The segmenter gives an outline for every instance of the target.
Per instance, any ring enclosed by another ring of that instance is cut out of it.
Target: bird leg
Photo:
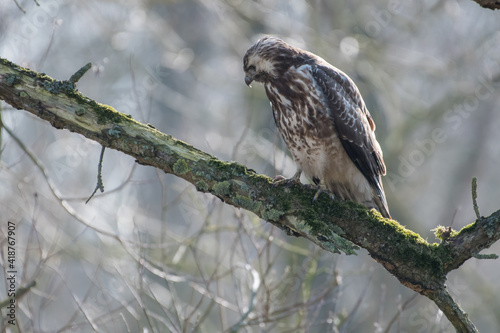
[[[329,195],[332,200],[335,200],[335,196],[332,192],[325,188],[320,186],[318,186],[318,189],[314,196],[312,201],[315,202],[322,193],[325,193]]]
[[[300,178],[302,171],[301,169],[297,169],[297,170],[293,177],[289,179],[282,177],[284,176],[278,175],[273,178],[273,183],[272,187],[275,188],[273,187],[279,186],[284,184],[288,187],[293,183],[300,183]]]
[[[314,196],[312,201],[315,202],[322,193],[327,193],[333,201],[335,198],[334,194],[332,192],[325,188],[321,186],[321,181],[319,178],[315,177],[313,177],[313,181],[316,186],[317,184],[317,191]]]

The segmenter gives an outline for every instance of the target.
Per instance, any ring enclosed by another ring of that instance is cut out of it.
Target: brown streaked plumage
[[[281,135],[298,166],[298,170],[293,179],[298,179],[302,171],[318,185],[322,184],[338,198],[354,201],[379,210],[384,217],[390,217],[381,178],[386,172],[381,149],[375,137],[375,125],[357,87],[347,75],[321,58],[311,53],[294,47],[277,38],[265,36],[248,49],[244,57],[245,82],[249,86],[253,81],[262,82],[272,106],[274,118]]]

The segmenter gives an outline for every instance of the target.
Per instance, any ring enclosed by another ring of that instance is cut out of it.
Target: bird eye
[[[249,67],[248,65],[248,71],[256,71],[256,67],[254,65],[250,65]]]

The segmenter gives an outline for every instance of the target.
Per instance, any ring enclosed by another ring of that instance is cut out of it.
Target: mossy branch
[[[228,204],[251,211],[263,219],[285,230],[288,234],[305,237],[327,251],[353,254],[358,246],[366,249],[369,254],[404,285],[432,299],[460,332],[475,332],[474,325],[446,291],[445,281],[447,273],[492,244],[500,238],[500,209],[489,217],[480,219],[456,233],[449,234],[440,244],[430,244],[417,234],[405,228],[396,221],[383,218],[379,213],[352,202],[333,201],[324,193],[315,202],[311,201],[316,191],[307,184],[273,188],[271,179],[235,162],[223,162],[213,156],[144,124],[140,123],[108,106],[97,103],[74,90],[74,84],[64,81],[57,81],[47,76],[17,66],[0,58],[0,98],[17,109],[22,109],[50,122],[54,127],[78,133],[107,147],[118,150],[135,158],[138,163],[155,167],[184,179],[194,185],[198,191],[212,194]]]

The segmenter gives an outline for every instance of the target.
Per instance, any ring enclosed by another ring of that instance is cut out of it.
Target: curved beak
[[[252,77],[247,75],[246,77],[245,75],[245,82],[247,86],[251,87],[251,83],[253,82],[253,78]]]

